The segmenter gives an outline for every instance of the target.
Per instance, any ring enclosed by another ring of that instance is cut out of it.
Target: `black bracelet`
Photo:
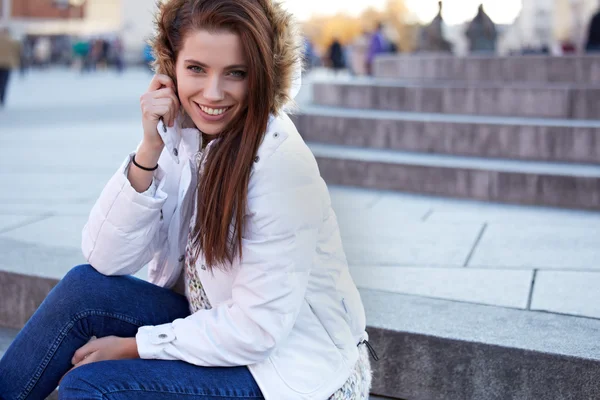
[[[158,167],[159,166],[158,164],[154,167],[153,168],[149,168],[142,166],[136,162],[135,158],[135,154],[134,153],[132,160],[133,164],[137,167],[145,171],[149,171],[150,172],[155,171]]]

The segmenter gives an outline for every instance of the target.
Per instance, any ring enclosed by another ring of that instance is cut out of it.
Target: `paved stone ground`
[[[338,215],[352,272],[359,287],[412,295],[514,308],[537,310],[600,318],[600,213],[492,204],[341,187],[331,187],[332,200]],[[142,70],[132,70],[121,76],[108,72],[84,77],[70,71],[56,70],[43,73],[35,72],[23,80],[13,76],[6,109],[0,111],[0,184],[4,189],[0,193],[0,269],[59,278],[72,266],[83,261],[79,247],[81,229],[92,205],[106,181],[141,137],[139,99],[151,77]],[[308,83],[298,99],[301,105],[311,101]]]

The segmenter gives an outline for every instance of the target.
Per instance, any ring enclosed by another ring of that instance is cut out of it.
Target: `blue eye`
[[[235,77],[242,78],[246,77],[246,72],[241,70],[236,70],[238,71],[232,71],[230,74]]]
[[[193,72],[197,73],[204,72],[203,68],[199,67],[200,66],[190,65],[192,66],[188,66],[187,69]]]

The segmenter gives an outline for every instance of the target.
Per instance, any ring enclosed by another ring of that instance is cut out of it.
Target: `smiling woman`
[[[163,0],[156,16],[156,36],[153,41],[156,74],[140,99],[143,132],[140,145],[124,161],[102,191],[82,232],[82,250],[89,264],[75,267],[63,278],[25,326],[0,362],[0,399],[43,399],[60,383],[60,399],[116,398],[121,400],[234,399],[300,400],[305,399],[368,400],[371,376],[364,307],[349,270],[328,191],[314,157],[285,111],[299,88],[295,77],[300,75],[301,41],[290,14],[272,0]],[[149,283],[131,276],[148,264]]]
[[[246,101],[248,93],[247,67],[242,46],[238,35],[234,33],[225,31],[213,33],[206,30],[200,30],[189,34],[184,43],[179,55],[176,67],[177,87],[181,104],[197,128],[207,135],[213,136],[222,133],[228,124],[246,108]]]

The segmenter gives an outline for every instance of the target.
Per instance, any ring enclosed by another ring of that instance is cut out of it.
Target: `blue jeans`
[[[189,306],[186,298],[169,290],[130,276],[108,277],[101,274],[88,265],[82,265],[74,268],[58,283],[20,332],[0,362],[0,400],[42,400],[54,390],[65,373],[72,367],[71,359],[75,351],[87,343],[92,336],[100,338],[106,336],[135,337],[139,326],[164,324],[189,315]],[[220,400],[246,398],[251,399],[263,399],[262,393],[246,366],[221,368],[201,367],[178,361],[132,359],[96,362],[79,367],[68,373],[62,381],[59,390],[59,399],[161,400],[190,399],[203,399]]]

